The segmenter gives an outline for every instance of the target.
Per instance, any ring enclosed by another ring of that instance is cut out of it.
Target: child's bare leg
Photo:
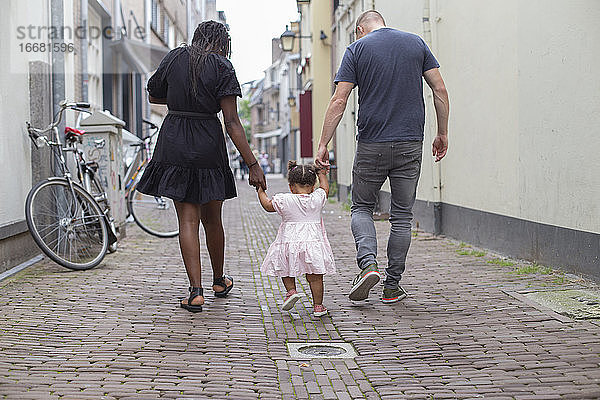
[[[323,295],[324,291],[323,282],[323,274],[306,274],[306,278],[309,284],[312,293],[313,299],[313,305],[322,305],[323,301]]]
[[[287,292],[289,293],[292,290],[296,290],[296,284],[295,277],[282,277],[282,280]]]

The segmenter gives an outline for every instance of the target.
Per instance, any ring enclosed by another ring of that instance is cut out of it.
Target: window
[[[97,35],[90,35],[89,39],[87,42],[88,48],[87,52],[88,78],[88,100],[94,109],[103,109],[102,73],[102,44],[102,37]],[[102,21],[100,15],[90,6],[88,9],[88,14],[89,26],[99,29],[102,29]],[[84,40],[84,46],[86,43]]]
[[[168,44],[169,42],[170,25],[170,21],[168,15],[164,12],[163,18],[162,37],[163,41]]]
[[[176,46],[177,36],[177,32],[175,24],[171,23],[170,24],[167,44],[169,48],[175,48]]]
[[[151,5],[151,26],[154,30],[158,32],[158,27],[159,9],[158,0],[152,0]]]

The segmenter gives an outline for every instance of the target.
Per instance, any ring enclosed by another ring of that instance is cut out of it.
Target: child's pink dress
[[[304,194],[282,193],[274,195],[272,201],[273,206],[282,219],[275,241],[271,244],[261,267],[262,273],[283,277],[296,277],[307,273],[312,274],[330,274],[336,272],[333,254],[327,237],[322,218],[321,212],[327,200],[326,192],[319,188],[310,194]]]

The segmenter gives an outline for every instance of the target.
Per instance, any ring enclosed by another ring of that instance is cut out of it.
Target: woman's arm
[[[157,98],[150,95],[149,96],[149,102],[155,104],[159,104],[166,105],[167,103],[167,99],[165,98]]]
[[[231,138],[234,144],[242,156],[246,164],[249,168],[249,184],[258,188],[262,188],[266,190],[267,186],[264,174],[261,168],[253,154],[248,144],[245,133],[237,112],[237,100],[236,96],[226,96],[219,101],[222,109],[226,131]]]
[[[269,212],[274,212],[276,211],[273,206],[271,198],[270,200],[262,187],[259,187],[257,190],[260,203],[263,208],[264,209]]]
[[[320,168],[318,171],[318,175],[320,187],[324,190],[328,198],[329,194],[329,184],[327,176],[327,172],[328,172],[326,168]]]

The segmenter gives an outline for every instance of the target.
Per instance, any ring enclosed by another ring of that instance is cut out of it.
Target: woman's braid
[[[194,34],[191,45],[186,47],[190,57],[189,66],[189,70],[194,96],[197,98],[199,94],[198,90],[200,82],[200,76],[203,67],[208,55],[212,53],[220,54],[225,57],[230,57],[230,37],[226,26],[220,22],[214,21],[204,21],[198,25]]]

